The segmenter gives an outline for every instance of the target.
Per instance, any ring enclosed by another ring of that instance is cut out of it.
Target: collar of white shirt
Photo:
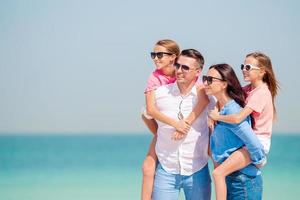
[[[180,88],[179,90],[178,84],[176,81],[173,85],[173,87],[171,89],[172,94],[177,95],[175,96],[181,95]],[[195,84],[190,91],[185,95],[183,96],[189,96],[191,94],[196,96],[197,94],[197,89]]]

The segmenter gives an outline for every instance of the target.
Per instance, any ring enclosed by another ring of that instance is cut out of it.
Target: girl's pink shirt
[[[176,81],[176,77],[173,77],[167,76],[160,70],[155,70],[149,77],[147,83],[146,88],[144,93],[146,93],[150,91],[154,90],[163,85],[165,85],[173,83]]]
[[[265,83],[252,90],[251,89],[251,85],[248,85],[243,88],[246,94],[246,106],[252,109],[253,110],[252,115],[254,119],[255,124],[253,129],[256,134],[270,138],[272,133],[273,115],[273,105],[271,93],[268,87]]]

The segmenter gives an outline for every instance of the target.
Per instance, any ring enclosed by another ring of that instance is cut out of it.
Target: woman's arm
[[[180,132],[186,133],[189,131],[190,127],[191,126],[187,123],[180,121],[175,120],[165,115],[158,110],[155,104],[155,93],[152,89],[152,91],[150,91],[145,94],[146,98],[146,106],[147,114],[151,116],[155,119],[167,124],[173,127]]]
[[[222,121],[228,123],[232,123],[237,124],[242,122],[246,117],[250,115],[253,111],[252,109],[246,106],[238,113],[229,115],[220,115],[218,111],[214,110],[213,110],[209,112],[209,117],[216,121]]]

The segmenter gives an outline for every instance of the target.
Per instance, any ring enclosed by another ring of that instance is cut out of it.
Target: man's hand
[[[176,131],[175,131],[172,136],[172,139],[175,140],[179,140],[183,139],[186,135],[186,134]]]
[[[209,130],[210,135],[213,133],[215,124],[215,121],[210,118],[208,118],[207,122]]]

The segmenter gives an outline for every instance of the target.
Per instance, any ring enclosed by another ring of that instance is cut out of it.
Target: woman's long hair
[[[240,83],[232,67],[229,65],[225,63],[220,64],[213,65],[208,69],[214,69],[218,71],[224,81],[226,81],[228,85],[226,90],[229,97],[236,101],[241,107],[244,107],[245,105],[245,97],[244,92]]]

